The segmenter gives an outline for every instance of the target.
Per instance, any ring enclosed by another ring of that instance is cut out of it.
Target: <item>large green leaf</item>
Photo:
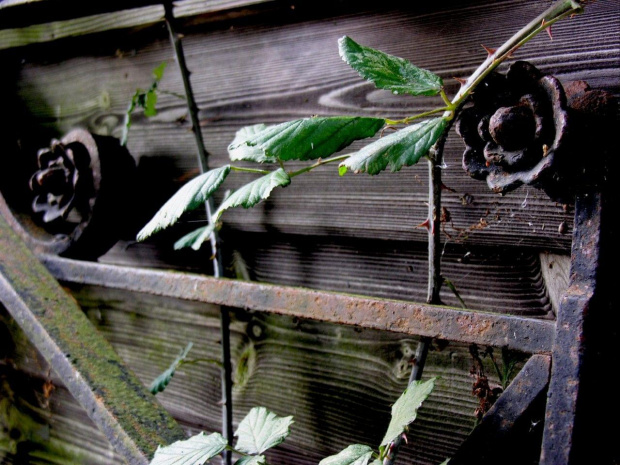
[[[376,118],[362,117],[315,117],[282,123],[278,125],[266,127],[262,130],[251,135],[245,140],[235,139],[236,143],[229,145],[229,151],[235,151],[244,145],[262,150],[266,157],[278,158],[282,160],[307,160],[327,157],[349,145],[356,140],[371,137],[385,124],[385,120]]]
[[[426,155],[445,130],[447,122],[444,118],[435,118],[405,128],[381,138],[363,148],[340,164],[340,175],[344,174],[347,168],[355,173],[366,172],[372,175],[378,174],[389,166],[392,172],[398,171],[404,166],[410,166],[418,162],[422,156]]]
[[[222,452],[227,447],[227,441],[220,433],[213,433],[207,436],[204,432],[185,440],[178,441],[168,446],[159,446],[150,465],[202,465],[209,460]]]
[[[228,147],[229,155],[231,161],[239,161],[243,160],[247,161],[251,161],[259,163],[272,163],[277,162],[275,158],[267,156],[263,150],[260,147],[247,145],[245,142],[264,130],[268,129],[268,126],[261,124],[255,124],[257,125],[247,126],[242,128],[237,131],[234,139]]]
[[[213,215],[213,221],[217,223],[223,212],[231,208],[238,207],[250,208],[269,197],[274,188],[279,187],[284,187],[290,184],[291,179],[287,173],[281,167],[279,169],[261,177],[241,187],[230,195],[219,207]]]
[[[264,455],[255,455],[251,456],[247,456],[243,457],[237,461],[234,465],[265,465],[266,461],[264,460],[266,460]]]
[[[355,444],[349,446],[337,454],[323,459],[318,465],[367,465],[372,456],[373,451],[372,448],[366,445]]]
[[[422,404],[430,394],[434,387],[435,377],[424,382],[420,381],[413,381],[392,407],[392,417],[386,433],[381,443],[382,446],[387,445],[393,441],[405,431],[406,427],[416,419],[418,410]]]
[[[414,95],[435,95],[439,93],[443,85],[442,78],[429,71],[415,66],[407,60],[387,54],[377,50],[359,45],[349,37],[345,36],[339,39],[339,51],[342,59],[360,74],[364,78],[374,83],[376,87],[389,90],[396,94],[403,93]]]
[[[197,208],[203,204],[223,182],[231,170],[230,164],[225,166],[211,170],[186,183],[183,187],[168,200],[142,230],[138,233],[137,238],[138,242],[144,240],[153,234],[176,223],[183,213]]]
[[[176,371],[181,362],[186,358],[193,345],[190,341],[186,347],[166,370],[153,380],[153,381],[149,387],[150,392],[153,394],[164,391],[170,382]]]
[[[268,449],[277,445],[284,441],[286,437],[290,434],[290,427],[293,422],[293,416],[283,417],[279,417],[274,413],[268,410],[264,407],[254,407],[240,423],[235,434],[238,438],[235,448],[243,453],[254,454],[261,454]]]

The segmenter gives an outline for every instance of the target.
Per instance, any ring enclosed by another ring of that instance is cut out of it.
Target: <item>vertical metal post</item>
[[[576,202],[569,287],[565,293],[559,308],[556,326],[556,334],[552,351],[552,361],[551,378],[548,393],[540,465],[568,464],[581,463],[576,455],[575,439],[584,432],[581,420],[583,416],[578,407],[583,400],[582,383],[588,338],[586,329],[588,318],[592,316],[598,279],[601,254],[601,221],[602,197],[600,193],[591,192],[577,196]]]
[[[173,46],[176,58],[181,74],[185,91],[190,119],[196,143],[198,159],[202,173],[208,171],[208,153],[205,147],[198,118],[198,109],[190,82],[190,73],[187,67],[180,35],[176,32],[172,1],[164,1],[166,24],[169,32],[170,40]],[[228,441],[229,445],[232,445],[233,434],[232,405],[232,371],[230,347],[230,316],[227,307],[221,307],[220,315],[222,357],[222,369],[221,373],[222,383],[222,434]],[[218,233],[215,229],[210,238],[213,261],[213,272],[215,277],[223,277],[223,266]],[[209,198],[205,204],[206,214],[210,224],[212,221],[212,214],[215,210],[213,199]],[[232,456],[229,451],[224,451],[224,464],[231,465]]]

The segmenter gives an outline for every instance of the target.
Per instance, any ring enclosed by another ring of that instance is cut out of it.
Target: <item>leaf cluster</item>
[[[163,77],[164,72],[167,65],[167,62],[163,62],[152,71],[153,76],[153,80],[150,87],[147,90],[137,89],[132,98],[125,113],[123,126],[123,130],[121,138],[121,145],[125,146],[127,142],[129,130],[132,124],[131,119],[132,113],[138,108],[142,108],[145,116],[150,117],[154,116],[158,113],[156,108],[158,97],[158,89],[159,83]]]
[[[219,433],[212,433],[208,435],[203,432],[188,439],[178,441],[168,446],[160,446],[156,451],[150,465],[203,465],[227,450],[240,454],[241,458],[236,461],[234,465],[267,465],[264,452],[282,443],[290,433],[290,427],[294,422],[292,416],[280,417],[264,407],[254,407],[243,419],[234,435],[238,438],[234,448],[228,445],[227,440]]]
[[[332,156],[355,141],[373,137],[385,126],[388,120],[373,117],[347,116],[305,118],[274,125],[259,124],[240,128],[228,148],[231,163],[204,173],[183,186],[156,214],[138,234],[137,239],[142,240],[177,222],[183,213],[196,209],[206,202],[232,172],[239,171],[255,173],[262,176],[236,190],[224,200],[211,216],[210,223],[191,232],[174,243],[175,250],[190,246],[197,251],[219,226],[224,211],[237,207],[250,208],[267,199],[276,188],[289,186],[293,178],[326,164],[340,162],[339,172],[342,177],[347,171],[376,175],[388,168],[398,172],[402,167],[414,165],[425,156],[445,131],[451,115],[443,116],[408,125],[416,116],[399,121],[389,120],[390,124],[404,126],[395,132],[372,142],[353,155]],[[341,57],[364,78],[374,83],[376,87],[394,92],[415,95],[437,95],[442,93],[443,82],[440,77],[405,60],[358,44],[347,36],[338,41]],[[150,105],[161,71],[149,91],[136,93],[128,110],[128,116],[136,106],[144,104],[145,113],[155,111]],[[287,170],[285,163],[293,160],[313,162],[299,170]],[[248,168],[231,164],[240,161],[260,164],[261,168]],[[445,106],[430,113],[442,112],[451,109]]]

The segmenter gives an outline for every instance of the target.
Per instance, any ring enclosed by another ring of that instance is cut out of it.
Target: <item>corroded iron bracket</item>
[[[33,173],[29,182],[33,197],[31,212],[13,210],[0,193],[0,212],[32,250],[83,259],[95,259],[114,245],[127,227],[130,200],[134,197],[129,193],[135,177],[136,165],[130,154],[115,138],[95,135],[83,129],[75,129],[59,140],[53,140],[49,148],[41,149],[37,155],[38,170]]]
[[[20,326],[24,332],[61,379],[70,392],[119,453],[125,457],[130,464],[147,464],[151,455],[160,444],[167,444],[185,437],[183,430],[157,402],[155,398],[126,366],[110,345],[95,329],[74,300],[65,292],[0,215],[0,301]]]
[[[585,81],[574,81],[563,86],[557,78],[543,73],[527,62],[517,60],[508,70],[507,74],[491,73],[473,94],[471,100],[472,105],[462,111],[456,124],[456,130],[467,146],[463,156],[463,167],[472,178],[486,181],[490,189],[499,194],[504,194],[526,184],[542,189],[554,200],[564,203],[573,203],[573,198],[584,185],[601,183],[606,167],[606,151],[610,148],[609,139],[614,122],[617,105],[612,95],[606,92],[591,89]],[[595,157],[585,155],[595,153]]]

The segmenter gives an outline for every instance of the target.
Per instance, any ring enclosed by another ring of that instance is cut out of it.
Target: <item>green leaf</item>
[[[247,145],[245,142],[269,127],[264,124],[255,124],[257,125],[247,126],[242,128],[237,131],[234,139],[228,147],[229,155],[231,161],[239,161],[243,160],[247,161],[251,161],[259,163],[275,163],[277,159],[267,156],[263,150],[256,146]]]
[[[150,392],[153,394],[164,391],[174,375],[176,370],[180,364],[186,357],[194,344],[190,342],[186,347],[166,370],[153,380],[149,387]]]
[[[209,239],[214,230],[215,223],[212,223],[205,226],[197,229],[189,233],[182,237],[174,243],[174,250],[179,250],[188,247],[190,247],[195,250],[199,250],[202,245],[205,241]]]
[[[156,116],[157,112],[156,107],[158,96],[155,90],[149,90],[146,94],[145,98],[144,107],[144,115],[148,117]]]
[[[152,73],[156,81],[160,81],[163,77],[164,72],[167,66],[167,62],[163,62],[157,66],[153,71]]]
[[[422,156],[426,155],[435,142],[440,138],[446,128],[447,122],[444,118],[435,118],[405,128],[381,138],[363,148],[340,164],[339,170],[346,168],[356,173],[365,172],[372,175],[378,174],[389,166],[392,172],[398,171],[404,166],[410,166],[418,162]]]
[[[153,234],[176,223],[183,213],[197,208],[203,204],[223,182],[230,172],[231,168],[229,164],[225,166],[211,170],[188,182],[166,202],[144,228],[138,233],[137,238],[138,242],[144,240]]]
[[[241,187],[235,191],[225,200],[221,204],[213,216],[213,221],[217,222],[224,211],[232,208],[241,206],[245,208],[250,208],[269,197],[274,188],[279,187],[285,187],[290,184],[291,179],[287,173],[281,168],[261,177]]]
[[[202,465],[207,461],[221,453],[227,447],[227,441],[220,433],[213,433],[207,436],[204,432],[185,440],[178,441],[168,446],[158,447],[152,460],[149,465]]]
[[[235,461],[235,465],[264,465],[266,464],[266,460],[264,455],[257,455],[253,456],[247,456],[243,457],[236,462]]]
[[[380,445],[386,445],[393,441],[404,432],[406,427],[416,419],[418,410],[424,401],[429,396],[433,389],[436,377],[424,382],[420,381],[413,381],[392,407],[392,417],[386,433]]]
[[[374,460],[371,464],[372,465],[383,465],[383,461],[378,459]]]
[[[359,45],[349,37],[345,36],[339,39],[339,52],[343,60],[364,78],[374,83],[376,87],[389,90],[396,94],[405,93],[412,95],[422,95],[431,96],[439,93],[443,85],[442,78],[429,71],[415,66],[407,60],[387,54],[377,50]]]
[[[367,465],[371,457],[373,452],[372,448],[366,445],[354,444],[356,445],[350,445],[339,453],[335,455],[325,458],[319,462],[319,465]]]
[[[235,448],[243,453],[254,454],[261,454],[268,449],[277,445],[284,441],[286,437],[290,434],[290,427],[293,422],[293,416],[283,417],[279,417],[274,413],[268,410],[264,407],[254,407],[241,422],[235,434],[238,438]]]
[[[445,461],[440,464],[441,465],[448,465],[450,460],[451,459],[446,459]]]
[[[267,127],[253,134],[245,140],[235,138],[236,142],[229,146],[229,151],[234,151],[243,145],[260,149],[266,157],[277,158],[281,160],[307,160],[327,157],[349,145],[356,140],[371,137],[385,124],[385,120],[376,118],[358,117],[317,117],[286,122],[278,125]]]

